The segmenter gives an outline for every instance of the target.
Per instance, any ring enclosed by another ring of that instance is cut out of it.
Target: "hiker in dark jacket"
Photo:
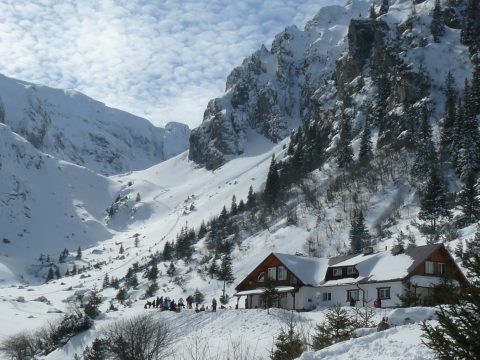
[[[212,303],[212,312],[216,312],[217,302],[215,298],[213,298]]]

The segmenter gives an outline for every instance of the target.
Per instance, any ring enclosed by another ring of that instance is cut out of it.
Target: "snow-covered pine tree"
[[[462,43],[468,46],[472,55],[480,49],[480,17],[478,16],[480,9],[480,5],[478,0],[468,0],[467,7],[465,13],[466,19],[463,27],[461,33],[461,39]]]
[[[446,78],[445,85],[445,98],[446,96],[445,106],[444,117],[441,129],[440,146],[440,157],[442,162],[452,160],[453,146],[453,140],[455,128],[456,108],[457,96],[455,86],[455,81],[453,76],[451,72],[449,71]]]
[[[263,193],[265,202],[268,206],[272,206],[276,204],[280,190],[280,179],[277,168],[276,160],[274,155],[272,155],[271,161],[266,181],[265,188]]]
[[[433,36],[434,42],[438,43],[445,30],[445,26],[444,22],[442,8],[441,10],[440,0],[435,0],[435,4],[432,16],[432,20],[430,28],[432,36]]]
[[[253,187],[251,186],[250,185],[247,197],[247,201],[246,205],[248,209],[253,209],[256,205],[256,194],[253,190]]]
[[[426,110],[424,110],[425,113],[423,117],[420,132],[416,142],[417,146],[416,147],[415,160],[411,170],[412,176],[415,180],[422,181],[425,179],[425,174],[428,174],[432,167],[436,166],[436,160],[437,158],[434,144],[432,140],[432,133],[426,112]]]
[[[236,215],[238,211],[238,206],[236,202],[236,196],[234,195],[233,194],[232,198],[230,210],[230,214],[232,215]]]
[[[468,80],[465,81],[463,119],[461,127],[461,131],[459,135],[460,148],[458,150],[456,165],[457,173],[462,177],[468,173],[473,171],[474,172],[478,171],[480,167],[480,134],[478,128],[478,123],[475,112],[475,106]],[[457,121],[461,121],[459,118]]]
[[[359,164],[362,165],[368,165],[373,156],[372,147],[372,145],[370,128],[368,122],[369,121],[365,121],[365,126],[362,134],[359,152],[358,159]]]
[[[427,227],[425,228],[426,233],[430,235],[430,242],[432,243],[438,240],[438,224],[440,219],[451,216],[451,212],[447,205],[447,191],[445,186],[436,169],[432,169],[430,172],[426,188],[420,200],[420,210],[418,215],[419,219],[428,223]]]
[[[462,189],[458,197],[458,202],[463,214],[463,221],[465,225],[474,223],[480,219],[480,202],[478,198],[479,193],[478,188],[476,176],[473,172],[470,172],[462,179],[463,183]]]
[[[369,14],[369,18],[374,20],[375,19],[377,18],[377,14],[376,14],[374,5],[372,4],[370,8]]]
[[[341,124],[340,133],[340,137],[337,148],[337,163],[339,167],[344,169],[348,168],[352,165],[353,161],[353,150],[350,142],[352,141],[351,134],[351,127],[349,119],[344,119]]]
[[[368,245],[370,239],[370,235],[366,227],[363,212],[361,209],[354,211],[351,221],[351,227],[349,235],[351,252],[354,253],[360,253],[364,247]]]

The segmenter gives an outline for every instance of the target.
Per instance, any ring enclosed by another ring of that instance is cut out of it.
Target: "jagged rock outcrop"
[[[407,107],[426,106],[428,114],[438,114],[441,108],[435,106],[442,101],[431,93],[442,88],[446,74],[450,68],[460,80],[471,75],[471,62],[461,41],[458,26],[464,17],[465,1],[450,1],[444,12],[445,22],[453,27],[447,31],[448,39],[455,39],[455,52],[450,51],[442,44],[433,41],[429,25],[434,4],[422,1],[422,6],[416,6],[409,0],[393,0],[386,13],[375,18],[369,18],[370,0],[351,0],[345,7],[333,6],[324,8],[301,30],[295,27],[289,27],[275,37],[270,50],[264,47],[248,58],[227,77],[226,95],[209,103],[201,126],[193,131],[190,140],[189,158],[208,169],[215,169],[232,157],[244,153],[248,146],[248,133],[252,130],[275,142],[287,136],[293,127],[313,121],[326,135],[325,143],[331,152],[335,147],[335,136],[338,132],[340,119],[353,121],[354,136],[363,125],[367,114],[375,116],[373,123],[379,130],[377,146],[390,143],[407,132],[413,137],[411,126],[405,124],[404,114]],[[380,4],[374,3],[378,15]]]

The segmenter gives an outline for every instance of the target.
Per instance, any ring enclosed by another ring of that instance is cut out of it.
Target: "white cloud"
[[[230,71],[263,43],[270,44],[275,34],[292,23],[301,26],[324,5],[345,2],[341,0],[244,0],[240,1],[218,0],[168,0],[158,1],[136,0],[69,0],[61,2],[57,0],[8,0],[0,2],[0,73],[24,80],[61,88],[73,88],[107,104],[147,118],[160,126],[171,120],[183,122],[193,127],[200,124],[208,100],[223,93],[226,77]]]

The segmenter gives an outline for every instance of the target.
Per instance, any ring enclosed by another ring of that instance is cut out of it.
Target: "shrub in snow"
[[[35,340],[35,335],[25,332],[17,334],[9,336],[2,341],[0,345],[0,351],[10,359],[21,360],[33,359],[38,350]]]
[[[101,338],[103,342],[105,351],[111,358],[120,359],[160,359],[169,355],[173,338],[170,331],[165,323],[158,321],[153,313],[148,313],[117,321],[101,331]]]

